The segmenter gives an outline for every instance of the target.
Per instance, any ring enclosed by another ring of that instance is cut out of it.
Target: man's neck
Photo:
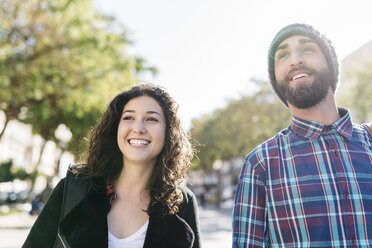
[[[333,93],[331,89],[329,89],[327,96],[319,103],[316,105],[310,108],[305,109],[301,109],[297,108],[290,104],[288,104],[289,106],[290,112],[295,116],[299,118],[306,119],[312,121],[318,122],[326,125],[330,125],[336,121],[340,118],[336,105]]]

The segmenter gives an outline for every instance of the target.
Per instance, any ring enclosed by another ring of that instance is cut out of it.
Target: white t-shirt
[[[116,238],[109,230],[108,232],[108,247],[111,248],[143,248],[145,238],[149,222],[148,219],[147,221],[140,229],[130,236],[126,238],[120,239]]]

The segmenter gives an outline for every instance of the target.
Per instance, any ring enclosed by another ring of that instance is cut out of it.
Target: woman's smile
[[[129,139],[128,142],[131,145],[137,147],[144,147],[151,143],[151,141],[142,139]]]

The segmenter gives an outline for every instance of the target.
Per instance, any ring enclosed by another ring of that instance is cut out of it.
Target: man
[[[332,44],[327,38],[312,27],[304,24],[292,24],[281,29],[271,43],[268,56],[268,68],[271,86],[280,99],[289,109],[292,115],[292,124],[272,138],[255,148],[247,157],[243,166],[238,184],[233,216],[233,247],[372,247],[372,137],[364,127],[352,123],[348,110],[336,107],[334,96],[338,80],[339,72],[337,58]]]

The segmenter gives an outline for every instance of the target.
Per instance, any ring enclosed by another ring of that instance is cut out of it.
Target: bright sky
[[[95,0],[97,9],[106,13],[116,16],[127,28],[129,37],[134,43],[130,48],[129,53],[141,56],[160,70],[155,78],[144,78],[149,81],[166,87],[180,105],[180,114],[185,127],[190,127],[191,120],[225,105],[228,99],[236,98],[249,92],[252,86],[249,81],[252,77],[267,80],[267,51],[272,39],[281,28],[291,23],[298,22],[310,24],[320,31],[324,33],[332,40],[340,60],[372,39],[372,0],[314,0],[308,1],[290,0],[139,0]]]

